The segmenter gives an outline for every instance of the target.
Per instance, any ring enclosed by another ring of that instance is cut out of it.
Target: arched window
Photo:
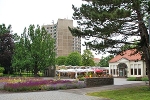
[[[127,65],[124,63],[119,63],[117,67],[118,68],[127,68]]]

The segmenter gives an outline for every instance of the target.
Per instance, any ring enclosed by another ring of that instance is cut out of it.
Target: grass
[[[34,77],[34,74],[30,72],[31,73],[22,72],[21,74],[17,73],[11,74],[4,74],[0,76],[7,77],[9,76],[14,77],[19,77],[17,76],[21,77],[19,76],[24,77]],[[39,73],[39,74],[42,78],[43,74],[43,73]]]
[[[113,100],[150,100],[150,88],[149,88],[146,86],[138,86],[140,87],[135,87],[122,89],[116,90],[112,90],[97,92],[89,93],[86,95],[101,97],[107,98]]]

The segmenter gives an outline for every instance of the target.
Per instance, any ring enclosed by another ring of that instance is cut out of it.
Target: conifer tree
[[[73,5],[72,7],[74,11],[73,15],[73,19],[77,21],[78,25],[78,28],[69,28],[69,29],[74,36],[77,36],[86,38],[86,39],[93,36],[94,40],[89,41],[85,44],[87,45],[92,49],[98,51],[98,53],[105,52],[114,53],[114,54],[122,52],[122,51],[121,47],[125,45],[131,45],[135,43],[135,42],[138,43],[135,47],[136,50],[142,52],[144,60],[145,60],[147,69],[148,69],[148,77],[150,82],[150,48],[149,44],[148,25],[148,19],[150,16],[148,12],[149,12],[149,4],[150,4],[148,0],[86,0],[83,2],[87,1],[78,8]],[[131,48],[127,48],[125,49],[129,49]],[[150,87],[150,83],[149,81],[149,85]]]

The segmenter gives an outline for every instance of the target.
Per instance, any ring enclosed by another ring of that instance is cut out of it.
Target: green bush
[[[3,76],[3,73],[0,73],[0,77]]]
[[[85,79],[85,77],[81,77],[80,76],[79,81],[84,81]]]
[[[136,77],[136,81],[142,81],[142,77]]]
[[[142,77],[129,77],[128,76],[127,81],[142,81]]]
[[[136,81],[136,77],[129,77],[128,76],[127,81]]]
[[[0,77],[4,75],[3,74],[4,68],[2,67],[0,67]]]
[[[3,73],[4,69],[3,67],[0,67],[0,73]]]
[[[149,81],[148,77],[142,77],[142,79],[140,80],[145,81]]]

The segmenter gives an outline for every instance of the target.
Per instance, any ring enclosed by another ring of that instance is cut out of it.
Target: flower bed
[[[3,89],[7,91],[19,92],[20,91],[31,91],[46,90],[53,90],[64,89],[79,88],[84,88],[85,86],[84,82],[73,81],[67,80],[56,80],[50,79],[46,80],[41,78],[0,78],[0,83],[2,84],[3,82],[4,86]]]

